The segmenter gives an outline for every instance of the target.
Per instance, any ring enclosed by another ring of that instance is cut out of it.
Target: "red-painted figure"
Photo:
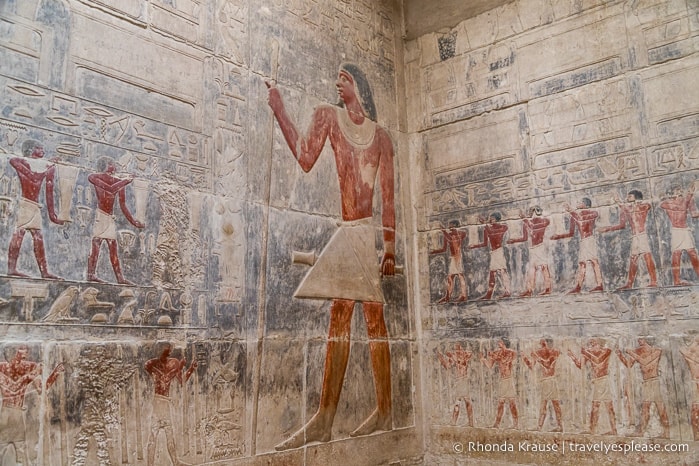
[[[496,417],[493,428],[498,428],[502,419],[504,412],[505,402],[509,405],[514,429],[517,429],[518,423],[517,396],[513,371],[513,365],[517,357],[517,352],[509,348],[503,340],[498,340],[498,349],[489,353],[481,354],[481,360],[483,364],[490,369],[496,364],[498,365],[499,377],[497,393],[498,401]]]
[[[41,394],[42,388],[41,382],[42,368],[41,364],[28,360],[28,349],[26,345],[21,345],[16,350],[14,357],[8,359],[4,362],[0,362],[0,392],[2,396],[2,406],[0,410],[0,458],[2,458],[4,449],[10,445],[14,445],[16,460],[23,464],[29,464],[26,448],[26,429],[23,415],[25,395],[31,385]],[[58,364],[53,370],[46,381],[45,388],[49,389],[64,370],[63,364]]]
[[[529,211],[529,219],[521,215],[523,220],[522,237],[508,240],[507,243],[512,244],[526,241],[531,237],[531,243],[529,247],[529,260],[526,283],[526,289],[519,297],[527,297],[532,296],[536,283],[536,272],[540,271],[544,281],[544,291],[539,295],[550,295],[552,287],[552,281],[548,263],[548,254],[544,243],[545,237],[545,232],[550,223],[549,219],[541,216],[543,212],[540,206],[532,206]]]
[[[637,190],[632,190],[628,193],[625,204],[618,195],[616,200],[621,210],[620,218],[618,224],[613,226],[600,228],[601,233],[621,230],[626,228],[627,223],[630,225],[632,233],[631,256],[627,282],[619,290],[623,290],[632,288],[638,271],[638,260],[642,256],[645,262],[648,273],[650,278],[649,287],[657,287],[657,278],[656,267],[651,250],[648,235],[646,231],[646,225],[648,214],[651,209],[651,204],[647,202],[643,202],[643,195],[641,191]]]
[[[442,229],[443,238],[443,243],[442,247],[431,251],[430,254],[439,254],[449,250],[447,288],[445,296],[440,299],[437,303],[446,303],[450,301],[454,288],[454,280],[458,278],[461,292],[457,300],[459,302],[463,302],[467,300],[467,288],[464,271],[462,248],[462,243],[467,237],[467,232],[458,229],[460,225],[458,220],[453,220],[449,222],[449,229]]]
[[[471,351],[464,349],[458,342],[454,347],[453,351],[448,351],[444,353],[437,351],[436,354],[442,366],[448,370],[454,369],[457,383],[467,384],[467,379],[468,367],[473,354]],[[473,406],[470,397],[465,395],[457,398],[452,414],[452,424],[456,426],[460,411],[460,401],[464,402],[467,411],[468,421],[468,426],[473,428]]]
[[[699,441],[699,337],[695,337],[691,345],[685,348],[681,348],[680,352],[683,356],[688,366],[694,386],[694,394],[692,400],[690,419],[693,431],[693,436],[695,441]]]
[[[363,72],[353,64],[342,64],[335,85],[343,106],[322,105],[315,108],[306,137],[301,135],[288,115],[278,89],[269,82],[269,104],[292,154],[302,169],[307,172],[312,169],[328,139],[334,153],[340,190],[343,224],[334,238],[340,233],[350,244],[368,244],[373,250],[374,234],[369,225],[373,213],[374,188],[377,177],[381,191],[384,252],[380,267],[371,258],[374,254],[354,254],[363,264],[356,270],[367,275],[364,281],[368,283],[379,283],[379,274],[394,275],[395,232],[393,144],[386,130],[375,123],[376,112],[369,84]],[[361,426],[349,435],[355,436],[392,429],[390,352],[383,312],[383,296],[380,290],[359,290],[351,295],[346,294],[342,282],[347,277],[337,277],[337,283],[327,287],[323,298],[332,299],[330,314],[330,325],[322,389],[318,411],[303,427],[284,442],[276,446],[277,450],[296,448],[313,441],[329,441],[349,356],[351,319],[356,302],[361,302],[370,342],[370,356],[377,402],[377,408]],[[323,253],[314,267],[320,267]],[[331,240],[324,253],[335,243]]]
[[[593,388],[592,399],[592,407],[590,417],[590,433],[595,434],[596,429],[599,416],[599,408],[602,402],[606,405],[611,430],[604,435],[617,435],[615,412],[614,410],[612,396],[608,378],[610,355],[612,354],[612,350],[603,346],[604,342],[594,338],[589,341],[587,347],[581,347],[582,358],[578,358],[572,351],[568,350],[568,354],[579,369],[589,361],[592,372],[592,384]]]
[[[32,236],[34,256],[39,267],[42,278],[55,279],[60,278],[48,272],[45,250],[42,232],[42,218],[39,200],[42,185],[45,179],[45,197],[49,218],[55,224],[61,225],[65,222],[58,219],[54,204],[54,185],[56,168],[54,164],[38,161],[44,157],[44,150],[42,145],[36,141],[28,140],[22,144],[22,153],[25,158],[17,157],[10,159],[10,164],[16,171],[20,180],[21,192],[15,230],[9,245],[8,256],[8,274],[12,276],[27,277],[16,269],[22,242],[27,230]]]
[[[576,286],[568,294],[575,294],[580,293],[585,280],[586,270],[586,264],[589,262],[592,267],[597,285],[589,291],[594,292],[603,291],[603,286],[601,270],[599,264],[598,253],[598,249],[594,235],[594,230],[596,221],[599,215],[597,211],[590,209],[592,203],[589,198],[583,198],[577,207],[577,210],[573,210],[567,204],[565,207],[571,217],[569,232],[562,234],[552,235],[551,240],[557,240],[574,237],[576,227],[580,233],[580,239],[578,259],[578,270],[576,280]]]
[[[153,377],[155,397],[154,395],[150,432],[147,449],[147,464],[151,466],[155,464],[155,457],[158,433],[163,430],[165,434],[167,449],[170,459],[175,466],[179,466],[187,464],[178,460],[174,436],[171,409],[170,386],[172,381],[176,380],[182,385],[189,380],[197,365],[194,359],[185,373],[183,382],[182,372],[186,364],[185,359],[178,359],[170,356],[172,348],[170,344],[166,344],[159,357],[148,360],[145,364],[145,371]]]
[[[118,254],[116,224],[113,214],[115,201],[118,197],[119,205],[126,219],[137,228],[143,228],[144,224],[134,218],[127,206],[126,202],[125,187],[133,181],[132,174],[125,178],[115,176],[115,165],[110,159],[104,158],[100,160],[103,172],[89,175],[88,179],[94,186],[98,203],[92,237],[92,245],[87,268],[87,280],[95,282],[103,282],[97,277],[96,272],[100,251],[101,243],[106,242],[108,247],[111,265],[118,283],[132,285],[132,283],[124,278],[121,268]]]
[[[693,183],[684,195],[682,189],[678,187],[673,188],[668,194],[667,198],[661,202],[660,207],[664,209],[671,223],[671,245],[672,255],[671,259],[673,280],[673,285],[678,286],[685,286],[690,284],[680,278],[681,267],[681,261],[683,252],[687,252],[694,270],[695,274],[699,276],[699,255],[696,248],[693,234],[688,225],[688,213],[694,218],[699,218],[699,211],[694,200],[694,196],[695,188]]]
[[[545,420],[547,407],[547,403],[550,401],[553,407],[556,419],[557,427],[553,429],[553,432],[563,432],[562,416],[562,412],[560,400],[560,395],[555,372],[556,368],[556,364],[560,355],[560,351],[549,346],[550,343],[545,339],[541,339],[540,342],[541,347],[535,351],[531,353],[531,360],[525,356],[522,358],[529,369],[533,370],[538,362],[542,369],[542,373],[539,382],[541,392],[540,403],[540,412],[538,422],[538,430],[542,430]]]
[[[617,348],[616,352],[620,360],[630,370],[637,362],[641,368],[642,380],[642,411],[641,422],[636,431],[636,435],[643,435],[648,425],[651,406],[655,403],[663,430],[660,438],[669,438],[669,420],[665,404],[661,394],[661,381],[659,377],[659,371],[660,359],[662,352],[661,348],[651,346],[644,338],[638,338],[638,347],[626,349],[625,354]]]
[[[496,282],[496,277],[500,277],[504,290],[502,298],[506,298],[511,296],[510,280],[503,248],[504,241],[504,237],[507,232],[508,228],[506,224],[499,223],[502,217],[499,212],[492,212],[487,220],[481,217],[479,221],[486,224],[484,230],[484,242],[469,246],[469,249],[485,247],[490,246],[490,257],[489,270],[488,289],[485,295],[480,298],[482,300],[488,300],[492,298],[493,293]]]

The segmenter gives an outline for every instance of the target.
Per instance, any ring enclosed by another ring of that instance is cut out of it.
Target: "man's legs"
[[[496,282],[496,277],[500,277],[501,284],[503,285],[504,291],[502,298],[506,298],[511,296],[511,287],[509,275],[506,269],[500,269],[498,270],[490,270],[489,275],[488,290],[484,296],[479,299],[484,300],[490,300],[492,297]]]
[[[583,285],[586,272],[586,262],[582,261],[578,263],[578,268],[576,276],[576,284],[575,288],[571,290],[568,294],[575,294],[580,293]]]
[[[509,275],[506,269],[501,269],[496,272],[499,276],[504,289],[504,293],[501,298],[506,298],[511,296],[511,284]]]
[[[636,433],[642,436],[647,428],[650,418],[651,405],[655,403],[663,430],[662,434],[659,436],[662,438],[669,438],[669,421],[665,405],[663,402],[644,401],[642,405],[642,410],[641,423]]]
[[[490,300],[492,297],[493,291],[494,291],[496,275],[496,271],[492,270],[489,273],[488,289],[485,295],[480,298],[482,300]]]
[[[540,266],[542,275],[543,276],[545,289],[540,295],[550,295],[552,288],[552,281],[550,271],[548,266],[549,265],[545,264]]]
[[[595,434],[599,415],[599,411],[600,401],[593,401],[591,410],[590,419],[590,426],[589,424],[591,434]]]
[[[650,282],[648,286],[651,287],[657,287],[657,275],[656,266],[652,254],[649,252],[643,254],[649,276]]]
[[[543,399],[542,398],[540,405],[540,410],[538,422],[538,430],[541,431],[543,427],[545,420],[547,408],[547,400]]]
[[[630,261],[628,276],[627,282],[623,286],[619,288],[619,290],[632,289],[638,269],[638,255],[632,255]]]
[[[681,272],[681,258],[684,250],[676,250],[672,252],[671,264],[673,279],[673,285],[678,286],[687,286],[691,283],[681,280],[680,274]],[[686,250],[696,274],[699,275],[699,258],[696,249]]]
[[[468,425],[469,427],[473,427],[473,406],[471,400],[466,397],[462,397],[461,400],[463,400],[465,404],[467,412],[468,420]]]
[[[354,301],[337,299],[332,302],[330,313],[330,325],[321,395],[318,411],[306,424],[288,439],[275,447],[278,451],[296,448],[313,441],[330,441],[332,425],[338,404],[350,350],[350,342],[351,320],[354,307]]]
[[[155,420],[150,430],[147,446],[147,466],[153,466],[155,463],[155,457],[157,442],[158,435],[160,428],[160,424]]]
[[[592,292],[603,291],[603,287],[602,276],[600,267],[598,259],[592,259],[591,262],[596,282],[596,287],[590,290]]]
[[[366,435],[376,431],[392,430],[391,395],[391,370],[390,351],[387,331],[383,314],[383,303],[370,302],[362,304],[368,333],[370,354],[377,403],[377,407],[371,415],[354,431],[350,434],[351,436]]]
[[[608,415],[610,426],[610,430],[609,434],[613,435],[617,435],[616,423],[616,419],[613,404],[611,400],[607,400],[605,403]]]
[[[460,274],[457,274],[461,288],[461,292],[459,296],[458,301],[461,302],[466,301],[468,298],[468,290],[464,274],[462,273],[458,273]]]
[[[551,402],[553,406],[557,424],[557,428],[554,429],[553,432],[563,432],[562,411],[560,401],[561,400],[551,400]]]
[[[26,275],[21,273],[17,271],[17,263],[23,238],[26,230],[19,228],[13,233],[13,235],[9,245],[8,252],[8,275],[15,276],[26,277]]]
[[[680,272],[682,268],[682,249],[676,251],[672,251],[672,284],[676,286],[685,286],[690,284],[680,278]],[[696,248],[686,250],[693,268],[696,275],[699,276],[699,255]]]
[[[103,282],[96,275],[96,269],[99,257],[101,243],[103,242],[102,238],[94,237],[92,240],[91,251],[88,259],[87,276],[87,281],[99,282]]]
[[[532,296],[533,291],[535,287],[536,279],[536,267],[531,261],[527,269],[525,282],[526,290],[519,295],[521,297],[528,297]]]
[[[171,424],[164,428],[166,437],[167,450],[171,459],[173,466],[188,466],[188,464],[178,460],[177,452],[173,429]]]
[[[110,256],[110,260],[116,279],[119,284],[133,285],[134,284],[125,279],[122,272],[118,255],[118,251],[117,242],[115,239],[106,239],[108,245]]]
[[[454,282],[453,279],[454,276],[450,273],[447,278],[447,287],[445,296],[436,302],[439,303],[446,303],[450,301],[451,296],[453,289]]]
[[[518,428],[518,411],[516,401],[513,397],[509,401],[510,412],[511,412],[513,423],[513,428],[516,429]]]
[[[47,262],[46,258],[44,245],[43,238],[41,231],[37,229],[31,229],[30,232],[32,236],[33,240],[33,247],[36,261],[39,267],[41,274],[42,278],[54,279],[58,279],[58,277],[48,272]]]
[[[696,275],[699,276],[699,254],[698,254],[696,249],[692,249],[687,251],[688,254],[693,268]]]
[[[504,411],[505,398],[500,398],[498,402],[496,413],[496,418],[494,423],[493,428],[498,428],[502,419],[502,418]]]

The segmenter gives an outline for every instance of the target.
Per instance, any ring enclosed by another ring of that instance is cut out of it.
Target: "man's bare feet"
[[[325,426],[326,423],[322,415],[316,413],[307,424],[300,429],[289,438],[283,442],[275,446],[275,450],[282,451],[297,448],[314,441],[323,442],[328,442],[331,438],[331,426]]]
[[[351,438],[352,437],[367,435],[377,431],[388,431],[392,430],[392,419],[389,412],[388,416],[379,414],[378,407],[357,429],[350,433]]]

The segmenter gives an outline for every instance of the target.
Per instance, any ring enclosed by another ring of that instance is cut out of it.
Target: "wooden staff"
[[[274,149],[274,115],[272,114],[270,122],[270,154],[264,196],[265,205],[261,232],[263,236],[260,268],[261,274],[258,298],[257,353],[252,393],[252,404],[251,441],[251,455],[256,455],[256,441],[259,389],[261,378],[261,372],[265,326],[266,271],[268,248],[269,224],[269,214],[271,193],[272,161]],[[279,43],[273,38],[271,44],[271,80],[276,83],[279,63]]]

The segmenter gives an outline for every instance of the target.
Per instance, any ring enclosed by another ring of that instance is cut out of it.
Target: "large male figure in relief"
[[[377,407],[365,422],[350,434],[354,436],[392,429],[390,352],[383,312],[383,295],[380,282],[381,275],[393,275],[395,267],[395,230],[393,144],[386,130],[376,124],[376,111],[371,90],[364,74],[355,64],[341,64],[336,84],[341,106],[321,105],[315,109],[306,136],[301,135],[287,113],[279,90],[269,82],[269,104],[293,156],[305,172],[311,171],[328,139],[334,154],[338,174],[342,209],[342,224],[331,239],[295,294],[296,297],[331,299],[329,333],[321,395],[318,411],[303,427],[275,449],[282,450],[299,447],[309,442],[330,440],[332,425],[338,404],[350,350],[351,319],[356,301],[361,303],[370,342],[369,348],[377,402]],[[384,252],[380,267],[371,259],[376,256],[372,218],[374,188],[377,177],[381,191]],[[317,285],[322,278],[322,286]]]

